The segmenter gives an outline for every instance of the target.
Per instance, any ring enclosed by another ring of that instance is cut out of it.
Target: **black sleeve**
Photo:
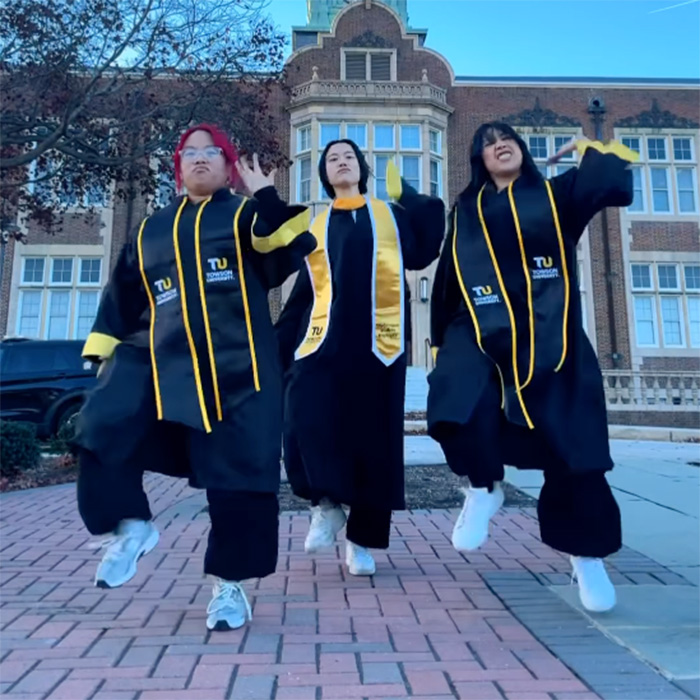
[[[294,353],[301,339],[303,321],[309,308],[312,304],[314,298],[307,267],[303,266],[298,275],[289,298],[286,302],[275,327],[277,335],[283,369],[286,371],[291,365],[294,359]]]
[[[604,146],[598,142],[587,142],[578,168],[573,168],[551,180],[552,189],[562,222],[563,233],[576,244],[593,216],[606,207],[621,207],[630,205],[633,200],[633,177],[629,165],[634,159],[634,153],[620,144],[613,142]]]
[[[256,192],[255,197],[247,202],[241,217],[240,233],[243,247],[251,257],[260,274],[267,289],[278,287],[292,274],[301,268],[305,259],[316,247],[315,237],[309,232],[310,222],[310,211],[307,207],[299,205],[288,205],[280,199],[274,187],[270,186]]]
[[[110,358],[117,344],[139,329],[141,325],[141,318],[148,305],[148,298],[144,288],[138,261],[137,242],[138,228],[131,235],[123,247],[103,293],[92,330],[85,342],[82,354],[86,358],[96,362]]]
[[[445,207],[443,201],[439,198],[420,194],[402,178],[401,183],[401,194],[398,202],[390,205],[396,219],[400,234],[404,267],[408,270],[421,270],[427,267],[438,257],[445,232]]]
[[[450,227],[441,252],[436,271],[431,298],[431,344],[434,350],[442,346],[446,330],[453,316],[458,310],[461,299],[461,293],[454,264],[453,252],[455,208],[454,207],[449,216]]]

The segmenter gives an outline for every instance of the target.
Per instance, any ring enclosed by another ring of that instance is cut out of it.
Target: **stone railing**
[[[366,99],[371,100],[391,100],[411,102],[424,101],[436,103],[447,109],[447,91],[426,81],[412,82],[379,82],[328,80],[315,79],[293,88],[292,93],[292,104],[313,100],[336,99],[346,97],[358,100]]]
[[[700,372],[663,372],[620,370],[603,370],[607,409],[617,411],[700,411]]]

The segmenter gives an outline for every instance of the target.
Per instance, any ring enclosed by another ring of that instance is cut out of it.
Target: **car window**
[[[37,374],[65,372],[81,372],[85,370],[84,362],[80,353],[81,344],[76,344],[75,348],[68,346],[56,345],[52,344],[45,346],[40,342],[28,344],[22,344],[9,348],[3,349],[2,364],[2,374]]]

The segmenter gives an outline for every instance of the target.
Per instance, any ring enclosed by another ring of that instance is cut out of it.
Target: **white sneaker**
[[[607,573],[603,560],[598,558],[592,558],[571,556],[571,561],[573,568],[573,579],[578,581],[579,595],[582,604],[588,611],[601,613],[612,610],[616,604],[616,591]]]
[[[471,551],[479,548],[487,541],[489,533],[489,524],[491,519],[498,511],[504,503],[504,493],[499,483],[495,483],[493,491],[489,492],[487,488],[475,488],[463,489],[465,500],[463,507],[454,527],[452,537],[452,545],[459,551]]]
[[[347,540],[346,547],[346,564],[351,575],[358,576],[371,576],[375,574],[376,570],[376,564],[369,550],[353,543]]]
[[[129,581],[136,574],[138,560],[153,549],[159,541],[159,534],[152,522],[140,520],[122,520],[113,536],[97,544],[97,548],[107,547],[107,549],[97,569],[95,577],[95,586],[102,588],[116,588]]]
[[[244,591],[240,583],[226,580],[216,577],[214,581],[212,599],[208,605],[206,626],[209,630],[222,631],[234,630],[243,626],[247,621],[252,619],[252,610]]]
[[[333,547],[337,535],[346,523],[347,517],[342,507],[323,499],[319,505],[311,508],[312,516],[310,528],[305,541],[305,552],[314,553],[323,548]]]

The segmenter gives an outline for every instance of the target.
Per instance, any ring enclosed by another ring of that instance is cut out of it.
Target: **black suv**
[[[23,421],[36,424],[38,437],[47,437],[57,433],[62,426],[70,422],[81,408],[85,393],[93,387],[96,381],[96,366],[80,357],[84,341],[57,340],[6,339],[0,342],[0,420]]]

